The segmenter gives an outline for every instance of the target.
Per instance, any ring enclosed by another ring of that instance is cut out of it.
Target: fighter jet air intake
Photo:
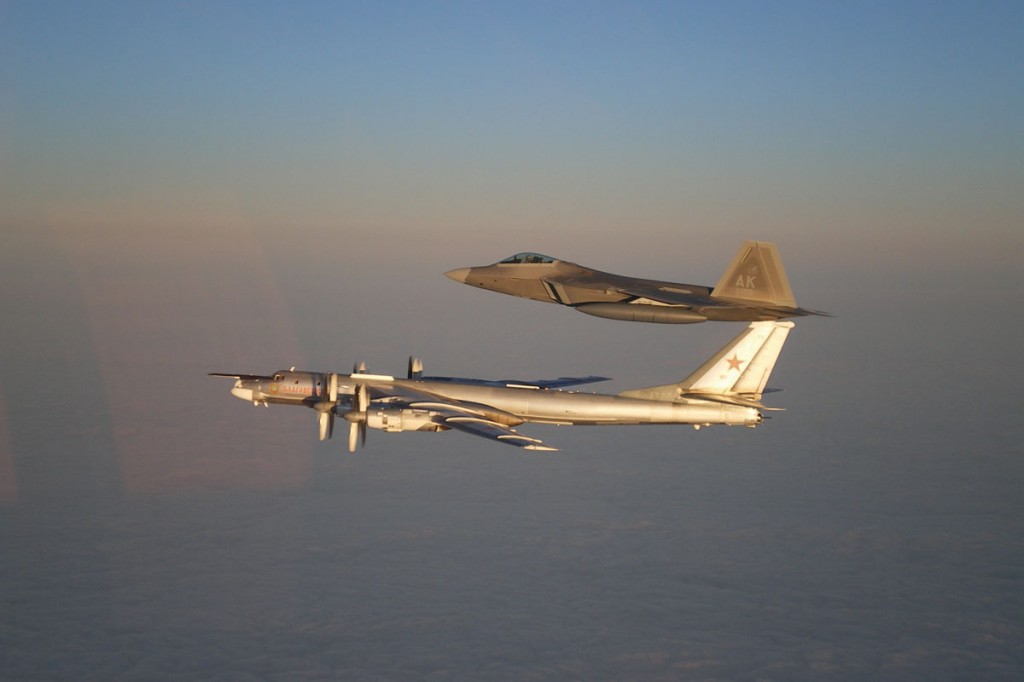
[[[565,305],[592,316],[625,321],[677,324],[688,324],[709,321],[762,321],[809,315],[828,315],[822,312],[798,307],[792,292],[775,244],[767,242],[746,241],[714,288],[703,286],[628,277],[604,272],[536,253],[520,253],[492,265],[457,269],[445,273],[449,278],[466,284],[523,298]]]
[[[760,403],[766,384],[793,323],[788,321],[755,321],[685,379],[675,383],[629,390],[614,395],[564,391],[565,387],[607,380],[598,376],[535,381],[493,380],[423,376],[422,362],[410,357],[406,379],[368,373],[362,364],[348,374],[287,370],[268,375],[214,373],[210,375],[236,379],[231,394],[256,406],[283,405],[303,406],[316,411],[320,440],[330,439],[336,415],[350,422],[348,449],[353,452],[364,441],[368,427],[388,432],[456,430],[529,450],[558,450],[537,439],[516,432],[515,427],[527,422],[558,425],[688,424],[698,428],[717,424],[753,427],[763,422],[762,411],[771,409]]]

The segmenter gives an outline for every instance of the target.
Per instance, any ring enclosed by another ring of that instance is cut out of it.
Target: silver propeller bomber
[[[607,380],[598,376],[529,381],[424,376],[422,362],[410,357],[406,378],[368,373],[364,364],[357,365],[350,374],[284,370],[269,375],[214,373],[210,375],[235,379],[231,394],[256,406],[287,405],[311,408],[316,412],[320,441],[331,439],[335,420],[339,416],[350,423],[348,445],[350,452],[365,443],[367,428],[388,432],[456,430],[528,450],[558,450],[538,439],[521,434],[514,428],[522,424],[591,425],[683,424],[698,427],[714,425],[758,426],[767,407],[761,403],[766,384],[793,325],[790,321],[754,321],[691,374],[677,382],[607,394],[584,393],[562,389]]]

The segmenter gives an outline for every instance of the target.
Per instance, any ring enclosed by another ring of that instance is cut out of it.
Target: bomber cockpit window
[[[556,259],[545,255],[529,252],[522,252],[500,261],[500,264],[519,264],[523,263],[536,264],[554,263]]]

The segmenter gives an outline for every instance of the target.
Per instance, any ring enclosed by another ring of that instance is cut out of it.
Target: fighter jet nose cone
[[[451,279],[461,283],[465,283],[470,272],[470,268],[458,268],[445,272],[444,274]]]

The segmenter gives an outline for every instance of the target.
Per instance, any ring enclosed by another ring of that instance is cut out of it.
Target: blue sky
[[[0,9],[4,202],[7,223],[86,205],[179,205],[183,222],[203,222],[188,206],[215,204],[241,211],[262,228],[313,229],[507,233],[534,228],[582,233],[648,235],[652,243],[672,234],[714,230],[729,245],[742,235],[812,242],[811,252],[837,240],[867,258],[872,237],[896,239],[901,255],[917,237],[960,246],[958,235],[969,229],[984,261],[1019,245],[1024,132],[1020,3],[306,3],[10,3]],[[952,245],[941,253],[945,263],[955,262]]]

